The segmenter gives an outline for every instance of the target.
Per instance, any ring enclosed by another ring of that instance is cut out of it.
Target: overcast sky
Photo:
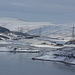
[[[23,19],[29,21],[46,21],[56,23],[66,23],[71,22],[69,23],[75,22],[75,0],[0,0],[0,17],[5,17],[16,18]]]

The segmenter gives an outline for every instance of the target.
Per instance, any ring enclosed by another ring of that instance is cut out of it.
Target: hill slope
[[[7,28],[12,31],[16,31],[21,30],[25,32],[29,31],[29,30],[41,27],[43,27],[43,25],[53,25],[49,22],[27,22],[23,20],[14,19],[10,18],[0,18],[0,26]]]
[[[70,25],[66,24],[53,24],[49,22],[27,22],[23,20],[14,19],[10,18],[0,18],[0,26],[4,27],[10,30],[11,31],[15,31],[28,32],[30,34],[37,34],[37,35],[41,34],[43,36],[54,37],[57,38],[55,37],[60,37],[71,36],[72,32],[72,25],[68,24]]]

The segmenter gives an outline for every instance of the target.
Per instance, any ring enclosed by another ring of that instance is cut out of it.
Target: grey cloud
[[[58,22],[60,18],[61,22],[66,16],[67,19],[70,18],[73,20],[75,15],[74,16],[75,10],[75,0],[0,0],[0,11],[4,12],[2,11],[6,12],[4,11],[8,12],[6,11],[10,12],[13,12],[13,16],[15,13],[19,14],[17,13],[22,13],[22,15],[26,16],[27,14],[31,16],[27,16],[30,18],[33,18],[34,21],[35,17],[33,16],[38,16],[36,17],[40,16],[40,20],[46,20],[50,19],[48,20],[53,19],[50,21],[54,20],[55,21],[56,19],[56,22],[58,17]],[[22,17],[19,15],[18,15],[18,16]],[[42,18],[43,17],[45,18]],[[39,18],[38,19],[39,21]]]

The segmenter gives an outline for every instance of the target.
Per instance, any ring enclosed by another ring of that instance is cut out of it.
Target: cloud
[[[11,3],[11,5],[20,6],[24,6],[26,4],[20,3]]]
[[[49,20],[53,21],[51,20],[56,21],[54,20],[58,21],[56,20],[60,21],[58,20],[64,21],[65,19],[65,21],[69,19],[70,20],[74,20],[75,19],[74,15],[75,17],[75,0],[0,0],[0,11],[5,11],[3,12],[7,11],[10,12],[14,12],[13,16],[15,13],[19,14],[17,13],[21,13],[21,15],[16,15],[18,16],[22,17],[20,16],[22,15],[26,17],[27,14],[29,20],[29,18],[32,18],[34,20],[38,19],[39,20],[43,20],[41,21],[45,20],[43,21],[48,20]],[[39,19],[37,18],[39,15]],[[12,15],[11,13],[10,17]],[[65,18],[66,16],[66,20]]]

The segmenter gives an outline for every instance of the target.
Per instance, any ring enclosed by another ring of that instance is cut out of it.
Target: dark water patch
[[[35,61],[30,58],[32,58],[38,55],[38,54],[33,53],[35,54],[29,53],[31,54],[27,53],[22,53],[24,54],[20,53],[15,54],[13,53],[0,53],[0,75],[75,75],[75,67],[74,66],[70,66],[58,63],[56,63],[48,61],[36,61],[38,60]]]

